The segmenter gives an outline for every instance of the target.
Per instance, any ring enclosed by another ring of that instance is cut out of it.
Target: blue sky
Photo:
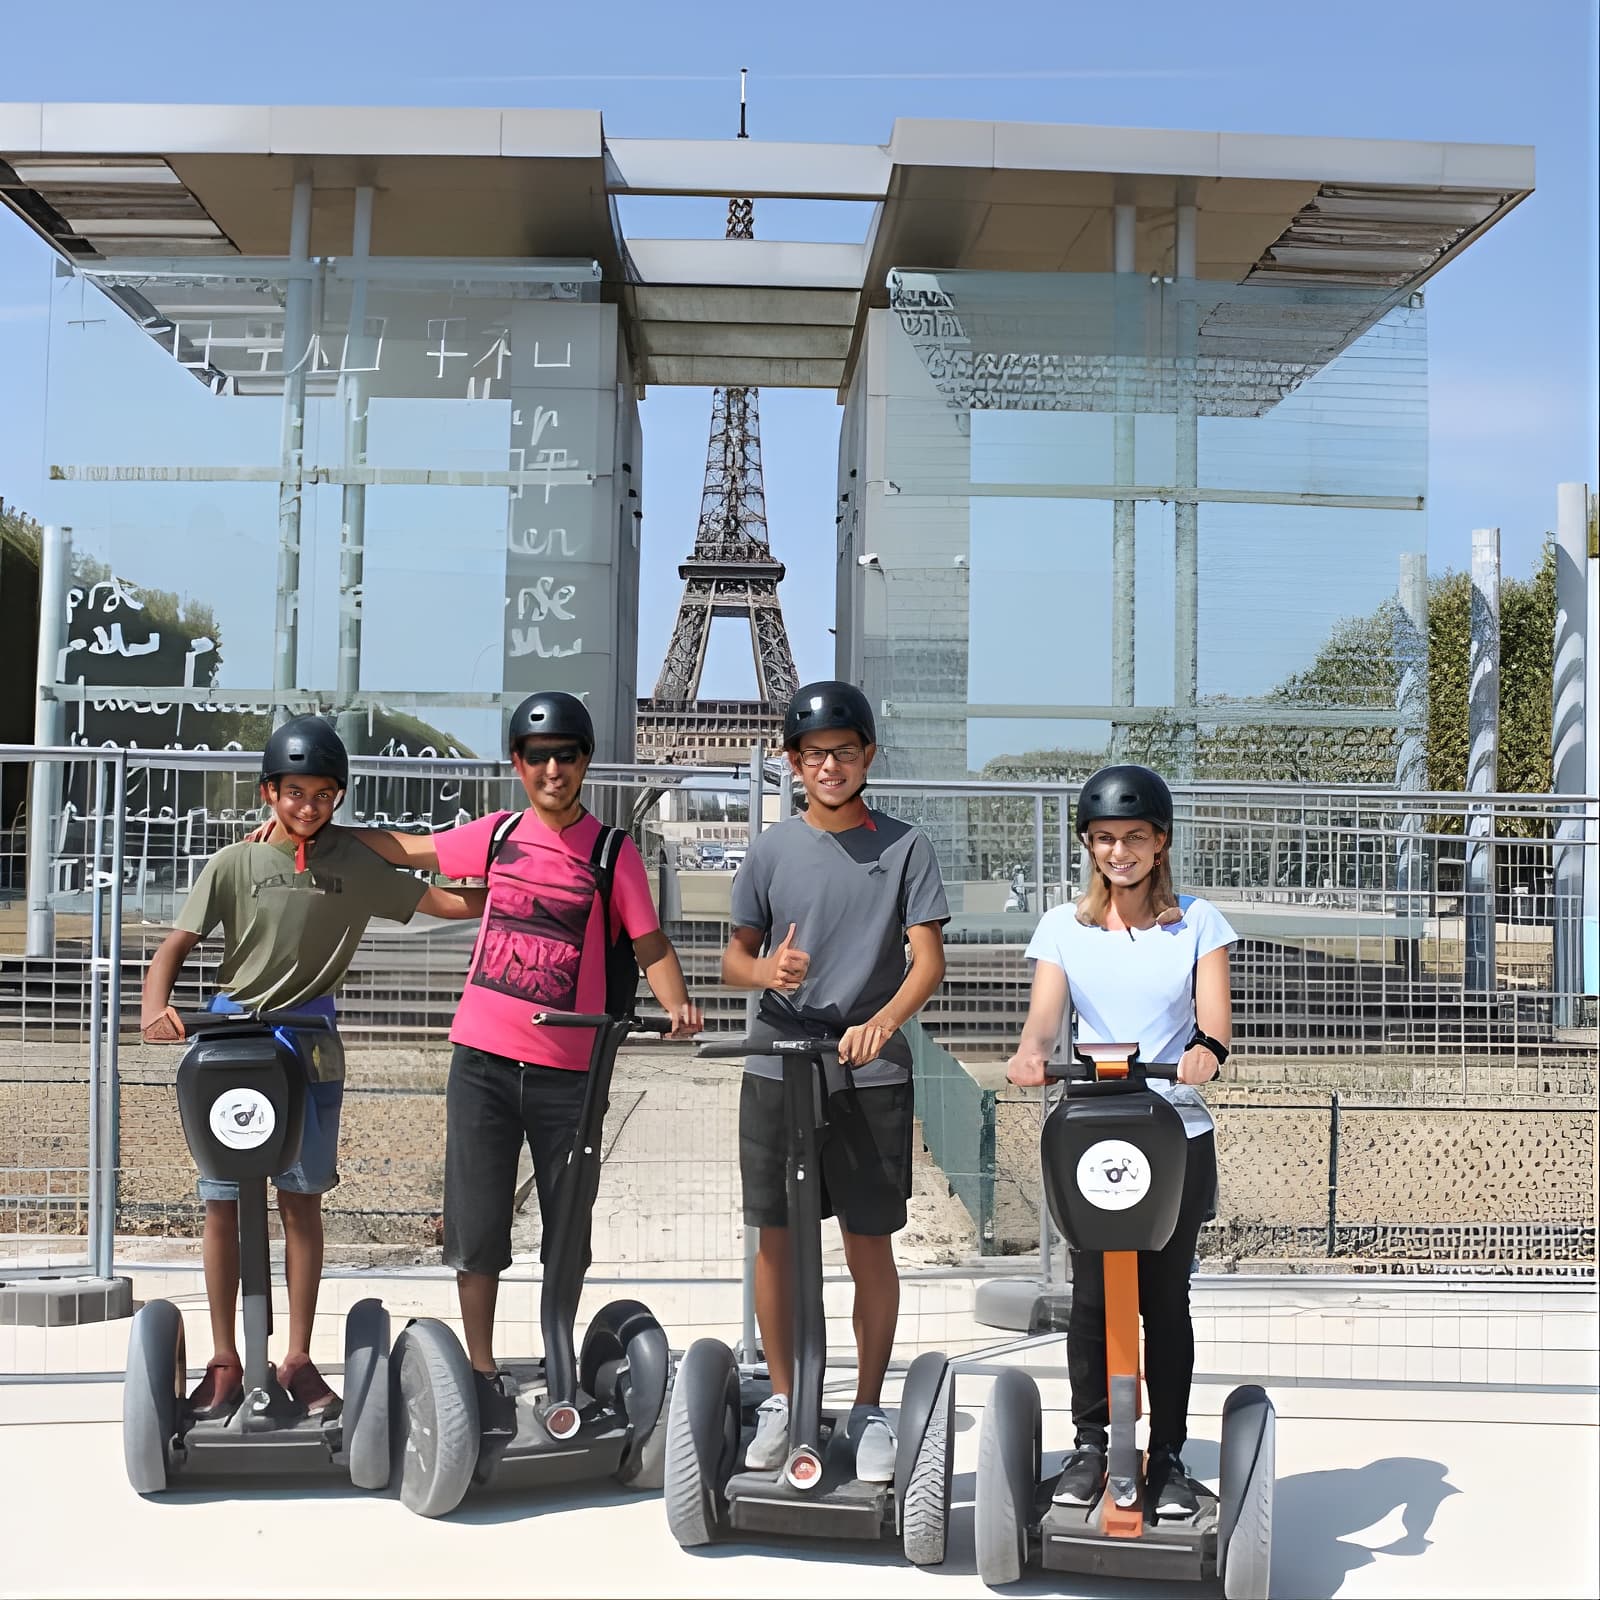
[[[551,106],[598,107],[612,136],[728,137],[734,130],[737,68],[751,68],[752,133],[759,138],[884,142],[897,115],[1534,144],[1539,192],[1430,284],[1430,567],[1466,566],[1472,527],[1499,524],[1508,575],[1526,574],[1553,519],[1556,482],[1596,478],[1596,7],[1588,0],[1419,0],[1403,8],[1361,0],[1332,7],[1151,1],[1131,9],[1053,0],[982,8],[933,0],[912,10],[816,0],[802,12],[722,4],[536,8],[484,0],[437,3],[279,0],[263,8],[150,0],[136,8],[93,0],[65,7],[7,7],[0,100]],[[790,568],[784,599],[802,675],[830,670],[836,407],[831,393],[769,391],[761,399],[773,547]],[[25,507],[42,505],[47,252],[9,213],[0,222],[0,496]],[[709,407],[708,391],[653,390],[644,407],[649,477],[644,535],[645,593],[677,591],[676,565],[692,542]],[[792,204],[759,207],[758,230],[765,237],[860,238],[865,208]],[[631,233],[689,235],[721,232],[721,204],[638,200],[624,214]],[[750,676],[744,640],[719,633],[708,672],[708,692],[745,693]],[[641,619],[640,683],[653,683],[671,618],[669,607]]]

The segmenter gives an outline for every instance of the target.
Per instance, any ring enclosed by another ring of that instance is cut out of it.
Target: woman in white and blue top
[[[1214,1077],[1227,1055],[1232,1026],[1227,948],[1237,937],[1220,913],[1204,899],[1174,894],[1169,850],[1174,805],[1167,784],[1149,768],[1118,764],[1094,774],[1080,794],[1075,826],[1091,857],[1090,885],[1077,901],[1044,914],[1026,954],[1035,962],[1029,1012],[1007,1075],[1015,1085],[1040,1085],[1071,1005],[1078,1041],[1138,1041],[1142,1061],[1178,1064],[1178,1083],[1151,1080],[1147,1087],[1173,1101],[1189,1139],[1178,1224],[1163,1250],[1139,1253],[1138,1274],[1150,1416],[1144,1495],[1148,1515],[1191,1516],[1199,1507],[1182,1461],[1195,1348],[1189,1305],[1190,1267],[1201,1225],[1214,1213],[1217,1171],[1212,1120],[1197,1087]],[[1097,1500],[1105,1477],[1108,1416],[1102,1255],[1073,1251],[1068,1354],[1076,1443],[1053,1496],[1060,1503],[1089,1505]]]

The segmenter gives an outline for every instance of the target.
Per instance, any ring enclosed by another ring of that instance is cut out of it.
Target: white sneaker
[[[898,1440],[881,1407],[870,1405],[853,1405],[847,1424],[847,1438],[854,1448],[855,1475],[858,1481],[872,1483],[893,1482]]]
[[[789,1453],[789,1430],[790,1406],[788,1396],[773,1394],[761,1404],[756,1413],[756,1432],[746,1452],[745,1465],[748,1470],[775,1470],[785,1462]]]

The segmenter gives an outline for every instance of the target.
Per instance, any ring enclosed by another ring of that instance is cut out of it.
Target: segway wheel
[[[1042,1415],[1038,1386],[1030,1375],[1018,1368],[1006,1368],[997,1377],[983,1418],[975,1488],[974,1533],[978,1571],[983,1582],[991,1586],[1018,1581],[1027,1563],[1032,1511],[1041,1471]]]
[[[679,1545],[686,1548],[710,1543],[721,1526],[724,1492],[736,1460],[740,1443],[739,1375],[731,1349],[719,1340],[704,1338],[690,1346],[677,1370],[668,1417],[664,1471],[664,1496],[669,1526]]]
[[[390,1317],[381,1301],[370,1297],[355,1304],[347,1317],[345,1335],[345,1377],[342,1416],[346,1454],[351,1481],[359,1488],[378,1491],[387,1487],[390,1478],[389,1395]]]
[[[1218,1564],[1226,1600],[1267,1600],[1270,1591],[1272,1518],[1275,1477],[1275,1410],[1268,1395],[1257,1385],[1243,1385],[1229,1393],[1222,1412],[1219,1484]]]
[[[155,1300],[142,1307],[131,1322],[123,1401],[123,1439],[126,1471],[131,1486],[139,1495],[159,1493],[167,1487],[168,1448],[176,1433],[186,1371],[185,1339],[181,1313],[171,1301]]]
[[[955,1423],[954,1376],[944,1356],[930,1352],[918,1357],[909,1371],[903,1393],[910,1393],[921,1368],[926,1367],[926,1380],[937,1385],[921,1440],[915,1451],[901,1509],[903,1547],[908,1560],[918,1567],[943,1563],[946,1552]],[[908,1420],[902,1403],[901,1421],[903,1429]]]
[[[390,1359],[391,1386],[390,1411],[393,1418],[391,1476],[398,1476],[401,1501],[412,1511],[429,1518],[452,1512],[466,1493],[477,1461],[480,1440],[476,1396],[467,1356],[453,1333],[434,1318],[411,1322],[396,1340]]]

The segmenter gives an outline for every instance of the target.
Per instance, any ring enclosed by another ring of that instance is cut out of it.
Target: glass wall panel
[[[73,708],[74,737],[185,744],[207,727],[234,742],[259,740],[276,682],[279,562],[285,542],[298,549],[296,703],[348,709],[345,736],[372,750],[498,749],[505,706],[535,680],[589,695],[605,755],[632,744],[635,540],[618,538],[620,504],[640,506],[618,474],[618,440],[638,432],[633,402],[617,390],[618,324],[593,283],[522,281],[515,266],[465,262],[447,278],[405,262],[371,262],[363,287],[345,263],[319,259],[298,280],[290,269],[233,274],[224,262],[58,267],[52,297],[45,438],[51,478],[43,519],[72,529],[78,577],[67,679],[97,685],[235,690],[233,710],[137,706]],[[359,661],[355,685],[341,682],[341,659]],[[348,631],[359,616],[359,656]]]
[[[1224,744],[1231,773],[1241,744],[1214,741],[1214,730],[1252,726],[1252,703],[1269,697],[1276,708],[1260,725],[1281,725],[1286,694],[1308,730],[1346,729],[1363,709],[1394,725],[1394,651],[1384,642],[1405,556],[1426,550],[1426,332],[1422,302],[1344,288],[1095,275],[921,272],[891,273],[888,310],[874,312],[862,392],[881,397],[882,433],[866,435],[867,495],[849,547],[869,567],[859,588],[859,653],[868,688],[894,707],[884,756],[897,776],[961,777],[952,675],[965,666],[967,771],[1019,752],[1009,739],[1038,736],[1064,710],[1136,706],[1139,717],[1077,719],[1096,739],[1197,777]],[[1322,776],[1372,776],[1374,760],[1332,757]],[[1392,740],[1371,742],[1383,760]]]

